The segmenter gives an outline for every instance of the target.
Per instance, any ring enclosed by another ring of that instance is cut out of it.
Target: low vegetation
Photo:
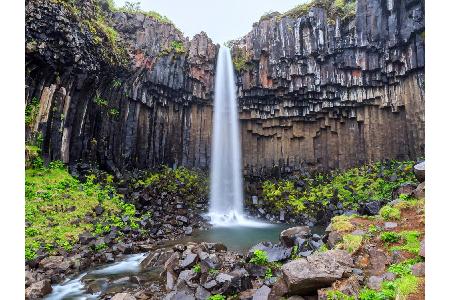
[[[251,259],[250,258],[250,263],[252,263],[258,265],[267,265],[268,263],[268,256],[266,252],[262,250],[255,250]]]
[[[158,55],[159,57],[169,55],[170,53],[174,53],[179,55],[182,54],[186,53],[186,50],[184,45],[182,41],[172,41],[170,45],[170,47],[163,49]]]
[[[301,4],[294,8],[277,17],[280,18],[286,16],[297,18],[306,15],[313,7],[322,8],[326,10],[329,22],[334,22],[335,18],[339,18],[344,21],[349,20],[355,16],[356,12],[356,0],[312,0],[309,2]]]
[[[53,253],[60,248],[69,251],[78,240],[78,236],[85,231],[90,232],[95,236],[103,235],[109,232],[113,226],[120,229],[128,226],[133,229],[139,229],[139,218],[135,217],[136,211],[134,205],[124,202],[112,186],[112,177],[108,177],[107,181],[103,184],[96,183],[96,178],[93,174],[88,176],[86,182],[81,182],[69,174],[65,166],[60,161],[54,161],[47,167],[35,163],[32,168],[26,170],[25,191],[25,217],[26,223],[25,234],[26,238],[25,255],[27,260],[35,258],[39,250],[45,253]],[[95,207],[102,207],[102,212],[100,216],[96,216]],[[93,250],[99,251],[107,246],[99,244]],[[123,217],[127,217],[125,222]]]
[[[234,47],[232,54],[233,54],[232,59],[234,67],[238,73],[239,72],[240,72],[248,69],[249,63],[251,59],[251,55],[246,50],[242,48],[236,47],[235,49]]]
[[[343,171],[334,171],[327,174],[318,174],[312,177],[306,177],[298,176],[288,180],[268,180],[262,183],[262,194],[264,201],[276,211],[283,209],[292,210],[298,212],[304,211],[307,212],[315,208],[325,207],[334,202],[339,202],[343,204],[344,209],[357,209],[360,203],[377,200],[382,200],[391,199],[392,191],[404,183],[410,182],[417,183],[411,168],[415,162],[409,161],[402,162],[396,161],[387,161],[369,164]],[[398,209],[392,208],[384,208],[384,215],[390,219],[394,219],[398,217]]]

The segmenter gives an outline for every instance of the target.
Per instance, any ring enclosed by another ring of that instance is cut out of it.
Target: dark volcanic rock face
[[[65,6],[42,0],[27,2],[26,63],[26,91],[27,105],[36,100],[40,102],[40,108],[34,121],[27,129],[27,138],[31,139],[41,131],[43,140],[43,155],[50,160],[60,159],[67,163],[79,160],[92,160],[113,171],[132,167],[147,168],[160,164],[207,167],[209,161],[212,111],[211,92],[213,85],[216,51],[216,47],[204,32],[199,34],[189,41],[171,24],[160,22],[146,15],[104,11],[105,19],[117,32],[117,48],[126,53],[126,59],[114,61],[114,50],[110,56],[108,45],[98,44],[99,36],[92,33],[91,26],[95,25],[95,18],[82,12],[75,15]],[[95,1],[82,1],[87,8],[97,5]]]
[[[255,23],[251,32],[241,39],[233,42],[233,58],[247,62],[238,75],[238,81],[244,160],[245,167],[248,173],[252,174],[268,171],[275,167],[284,171],[290,171],[305,166],[323,169],[348,167],[366,161],[390,158],[402,159],[415,158],[424,154],[424,1],[398,1],[358,0],[355,20],[344,23],[338,19],[330,20],[323,9],[313,7],[308,14],[298,18],[284,17],[274,17]]]
[[[245,172],[251,176],[276,171],[287,172],[304,168],[323,169],[348,167],[365,161],[389,158],[413,159],[424,155],[424,0],[397,1],[357,0],[356,18],[348,22],[329,20],[324,9],[312,8],[307,15],[297,17],[273,17],[256,23],[250,33],[233,44],[233,56],[241,55],[247,63],[237,76]],[[78,1],[83,8],[77,11],[73,6],[44,0],[26,2],[26,104],[40,103],[39,111],[27,129],[27,140],[32,141],[42,133],[42,152],[47,160],[59,159],[71,163],[81,160],[96,161],[102,167],[115,172],[136,167],[145,169],[161,164],[205,168],[209,167],[212,124],[212,98],[217,47],[203,32],[188,40],[174,26],[140,13],[132,14],[109,11],[102,1]],[[114,44],[100,31],[105,23],[117,32]]]

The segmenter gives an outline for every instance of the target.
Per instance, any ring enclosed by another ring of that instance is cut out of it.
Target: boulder
[[[297,238],[300,238],[304,239],[310,236],[311,234],[310,228],[307,226],[296,226],[298,227],[293,227],[285,230],[281,232],[280,236],[280,240],[282,244],[286,247],[293,247]]]
[[[421,257],[425,257],[425,239],[421,241],[420,246],[419,254]]]
[[[266,252],[268,256],[268,262],[282,261],[287,259],[291,256],[292,248],[287,248],[281,245],[274,245],[270,242],[261,242],[251,248],[248,253],[248,257],[251,258],[256,250],[262,250]]]
[[[184,255],[186,256],[181,260],[180,259],[179,265],[181,269],[184,269],[192,267],[198,260],[198,255],[190,252],[190,251]]]
[[[89,243],[95,239],[93,235],[89,232],[85,232],[79,235],[79,243],[83,245],[89,244]]]
[[[420,199],[424,198],[425,196],[425,182],[421,182],[412,193],[413,197]]]
[[[422,277],[425,276],[425,264],[424,262],[421,262],[417,263],[412,266],[411,267],[411,271],[414,276]]]
[[[287,294],[288,292],[288,288],[285,281],[281,278],[278,279],[278,280],[273,286],[269,295],[268,299],[271,300],[277,300],[283,298],[283,296]]]
[[[342,238],[342,234],[336,231],[331,231],[328,235],[327,244],[328,248],[332,249],[333,248],[339,243],[342,242],[343,236]]]
[[[370,276],[367,281],[367,287],[374,290],[379,290],[381,289],[381,285],[383,281],[383,276]]]
[[[351,274],[353,265],[353,260],[348,252],[341,250],[332,250],[322,253],[316,253],[304,259],[300,259],[292,261],[282,266],[283,278],[290,294],[307,295],[316,291],[321,288],[327,287],[337,280],[343,278],[347,277]]]
[[[269,295],[271,291],[271,290],[268,286],[264,285],[262,286],[256,290],[252,298],[252,300],[267,300],[269,299]]]
[[[419,163],[415,165],[414,166],[414,173],[416,178],[420,183],[425,181],[425,161]]]
[[[28,299],[40,299],[44,296],[48,294],[52,291],[51,283],[49,279],[45,279],[31,284],[25,291],[25,298]]]
[[[352,276],[348,278],[347,279],[339,280],[333,283],[331,287],[329,288],[320,289],[318,292],[318,300],[329,300],[328,293],[330,291],[338,291],[350,297],[353,297],[350,299],[358,299],[359,291],[361,287],[359,283],[359,281],[356,276]],[[338,299],[342,299],[344,298],[340,298]]]
[[[364,203],[363,206],[362,210],[362,214],[367,215],[374,215],[378,214],[378,213],[381,208],[381,202],[379,201],[369,201],[371,202]]]
[[[208,299],[211,295],[211,293],[207,290],[201,286],[198,286],[195,293],[195,299],[204,300]]]
[[[111,299],[112,300],[135,300],[137,299],[133,296],[127,293],[117,293],[119,294],[115,294]]]
[[[195,297],[187,292],[188,291],[175,291],[165,295],[167,296],[163,299],[166,300],[195,300]]]

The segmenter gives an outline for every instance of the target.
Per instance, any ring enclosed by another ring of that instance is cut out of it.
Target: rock
[[[304,300],[306,299],[300,296],[292,296],[286,299],[289,300]]]
[[[288,288],[285,281],[281,278],[278,279],[278,280],[273,286],[269,295],[268,299],[271,300],[277,300],[283,298],[288,292]]]
[[[213,279],[214,280],[207,281],[207,282],[203,284],[203,287],[208,290],[211,290],[215,288],[218,284],[218,282],[217,281]]]
[[[419,163],[415,165],[414,166],[414,173],[416,178],[420,183],[425,181],[425,161]]]
[[[421,182],[413,192],[412,194],[414,198],[421,199],[425,197],[425,182]]]
[[[411,271],[414,276],[422,277],[425,276],[425,264],[424,262],[421,262],[417,263],[412,266],[411,267]]]
[[[115,294],[111,299],[112,300],[136,300],[136,297],[133,296],[127,293],[117,293],[119,294]]]
[[[296,238],[300,238],[304,239],[310,236],[311,234],[310,228],[307,226],[300,226],[296,227],[293,227],[282,231],[280,235],[280,240],[282,244],[286,247],[293,247],[295,244]]]
[[[101,205],[97,205],[94,210],[96,215],[98,216],[102,215],[102,214],[104,211],[103,207]]]
[[[184,259],[180,260],[179,265],[181,269],[184,269],[192,267],[198,260],[198,256],[199,255],[188,252],[185,256]]]
[[[176,220],[181,222],[185,224],[188,224],[189,222],[188,218],[184,216],[178,215],[180,216],[176,216]]]
[[[167,296],[163,299],[166,300],[195,300],[195,297],[187,292],[188,291],[181,291],[177,292],[172,292],[166,295]]]
[[[258,197],[256,196],[252,196],[252,203],[253,205],[257,205],[258,203]]]
[[[399,225],[395,222],[385,222],[384,224],[384,228],[387,229],[387,230],[396,228]]]
[[[204,243],[200,244],[203,245],[207,248],[206,249],[210,251],[213,250],[216,252],[225,252],[227,251],[227,247],[224,244],[220,243]]]
[[[368,279],[367,283],[367,287],[371,289],[378,290],[382,289],[381,288],[381,285],[383,281],[384,278],[381,276],[370,276]]]
[[[425,239],[423,239],[420,244],[420,246],[419,255],[424,258],[425,258]]]
[[[342,238],[342,234],[336,231],[333,231],[328,234],[327,244],[328,248],[333,249],[338,243],[342,242],[343,236]]]
[[[191,270],[184,270],[182,271],[181,271],[178,277],[176,284],[176,288],[179,290],[187,286],[191,288],[196,288],[198,285],[192,281],[199,275]]]
[[[279,245],[274,245],[270,242],[261,242],[250,249],[247,255],[248,258],[251,258],[256,250],[262,250],[266,252],[268,256],[268,262],[272,262],[285,260],[289,258],[291,254],[292,250],[292,248],[287,248],[283,246]]]
[[[211,293],[207,290],[201,286],[198,286],[195,293],[195,299],[204,300],[208,299],[211,295]]]
[[[396,278],[396,274],[389,272],[386,273],[382,275],[382,276],[384,280],[391,281],[395,279]]]
[[[311,250],[309,251],[302,251],[298,253],[298,256],[305,257],[311,256],[310,255],[314,252]]]
[[[188,235],[192,235],[193,230],[191,226],[186,226],[188,227],[183,227],[184,233],[184,234],[190,236]]]
[[[396,199],[400,197],[401,194],[408,195],[406,196],[411,196],[416,188],[417,186],[411,183],[404,183],[402,184],[392,192],[392,199]]]
[[[381,202],[379,201],[369,201],[371,202],[364,203],[362,213],[366,215],[370,215],[370,216],[378,214],[378,213],[381,208]]]
[[[25,298],[28,299],[39,299],[48,294],[52,291],[50,280],[46,279],[40,281],[32,283],[29,287],[25,289]]]
[[[352,276],[348,278],[334,282],[330,288],[324,288],[319,290],[318,293],[318,300],[329,300],[328,293],[330,291],[338,291],[344,294],[349,296],[349,299],[358,299],[359,291],[361,287],[358,279],[356,276]]]
[[[85,232],[79,235],[79,243],[83,245],[89,244],[89,243],[95,239],[93,235],[89,232]]]
[[[379,250],[375,248],[372,248],[368,249],[370,268],[368,268],[365,272],[371,275],[375,275],[377,276],[382,275],[385,271],[386,266],[391,264],[392,260],[388,255],[381,250]]]
[[[264,277],[267,270],[267,267],[254,264],[246,264],[246,269],[252,277]]]
[[[269,295],[271,291],[271,290],[268,286],[264,285],[257,289],[252,298],[252,300],[267,300],[269,299]]]
[[[283,278],[287,286],[288,291],[290,294],[307,295],[321,288],[329,286],[335,281],[342,278],[347,277],[351,274],[353,265],[353,260],[348,252],[341,250],[331,250],[323,253],[316,253],[304,259],[300,259],[292,261],[282,266]]]

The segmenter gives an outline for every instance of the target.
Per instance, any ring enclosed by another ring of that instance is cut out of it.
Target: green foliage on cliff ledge
[[[233,52],[233,56],[232,58],[233,64],[236,70],[236,71],[240,72],[248,68],[248,63],[251,59],[251,55],[244,49],[240,48],[235,48]]]
[[[345,209],[357,209],[358,203],[377,200],[391,199],[392,191],[403,183],[410,182],[415,183],[416,181],[412,168],[415,162],[409,161],[402,162],[396,161],[387,161],[385,162],[378,162],[343,171],[336,170],[326,174],[317,174],[316,176],[307,178],[302,177],[298,177],[288,180],[270,181],[270,180],[263,182],[263,197],[266,203],[274,207],[276,211],[285,208],[290,208],[296,211],[301,211],[305,208],[325,206],[329,204],[333,199],[343,203]],[[301,186],[296,186],[297,182],[302,182]]]
[[[199,199],[208,197],[208,184],[207,177],[203,174],[187,168],[181,167],[174,169],[165,166],[160,171],[154,172],[148,172],[146,176],[134,182],[134,187],[137,188],[141,187],[151,189],[155,196],[158,196],[164,193],[168,195],[168,197],[181,197],[187,204],[192,205]]]
[[[306,15],[312,7],[322,8],[326,10],[329,21],[332,22],[338,17],[345,21],[350,19],[354,17],[356,13],[356,0],[313,0],[306,3],[301,4],[294,8],[277,17],[280,18],[286,16],[297,18]]]
[[[25,112],[25,124],[28,126],[32,124],[34,122],[39,110],[39,99],[35,97],[33,97],[29,104],[26,105]]]

